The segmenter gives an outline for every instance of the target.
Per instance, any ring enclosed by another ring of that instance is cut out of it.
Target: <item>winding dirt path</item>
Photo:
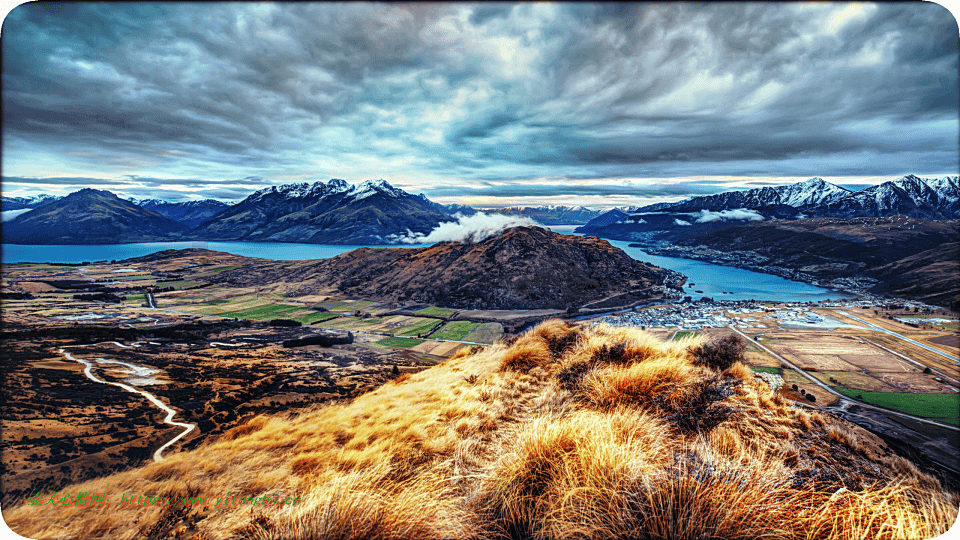
[[[63,355],[66,359],[80,363],[85,366],[84,371],[85,376],[93,382],[110,385],[117,386],[126,391],[139,394],[143,396],[158,408],[166,413],[163,423],[173,426],[180,427],[184,429],[181,433],[157,449],[153,454],[153,461],[158,462],[163,460],[163,451],[197,428],[195,424],[172,421],[177,411],[169,407],[153,395],[128,384],[104,380],[93,374],[94,364],[87,360],[75,357],[64,349],[68,347],[85,347],[90,345],[74,345],[59,348],[58,352]],[[138,373],[145,368],[123,362],[98,358],[96,364],[117,364],[126,366],[130,369],[130,373]],[[107,343],[126,348],[137,347],[138,343],[128,346],[115,341],[92,344],[97,345]]]

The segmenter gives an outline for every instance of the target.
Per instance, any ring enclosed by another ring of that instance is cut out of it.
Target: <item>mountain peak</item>
[[[391,197],[401,197],[407,193],[392,186],[386,181],[382,179],[376,180],[368,180],[354,187],[352,195],[353,200],[358,201],[380,193]]]

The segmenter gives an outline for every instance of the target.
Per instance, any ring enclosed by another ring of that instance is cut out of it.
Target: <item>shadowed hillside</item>
[[[508,346],[501,344],[473,354],[467,349],[439,366],[391,382],[346,404],[319,408],[289,416],[257,417],[214,442],[143,467],[66,488],[63,492],[135,493],[150,496],[257,496],[302,497],[302,504],[279,507],[191,505],[96,508],[24,506],[4,510],[4,517],[13,530],[33,538],[237,538],[260,539],[588,538],[725,539],[932,538],[946,531],[955,519],[960,499],[866,431],[831,417],[789,405],[737,359],[739,348],[733,341],[706,346],[695,340],[664,343],[639,330],[604,326],[580,328],[549,320]]]
[[[119,198],[111,192],[86,188],[73,193],[63,198],[36,208],[19,216],[3,225],[3,242],[18,244],[105,244],[170,240],[171,234],[184,231],[187,226],[167,218],[155,212],[142,208],[131,202]]]

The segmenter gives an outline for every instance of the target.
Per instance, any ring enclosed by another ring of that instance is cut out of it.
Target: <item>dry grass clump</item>
[[[429,475],[422,475],[403,483],[390,480],[388,470],[381,465],[368,470],[337,476],[312,490],[310,504],[295,508],[278,516],[271,517],[266,513],[258,514],[250,524],[239,531],[239,537],[254,540],[380,540],[468,538],[476,537],[466,526],[465,510],[457,505],[454,497],[438,493],[437,486],[440,480]]]
[[[383,386],[346,404],[326,406],[285,416],[258,417],[194,451],[171,455],[167,460],[63,489],[106,493],[301,496],[301,505],[281,507],[136,507],[100,509],[23,506],[4,510],[4,519],[16,531],[33,538],[91,538],[403,539],[462,538],[598,539],[775,538],[779,539],[932,538],[945,531],[955,520],[960,499],[909,462],[890,453],[878,437],[832,417],[792,406],[737,361],[704,360],[704,344],[698,339],[665,343],[635,329],[602,326],[581,328],[553,320],[534,328],[512,344],[459,353],[443,364]]]
[[[576,344],[581,335],[581,330],[565,321],[557,320],[549,320],[539,325],[519,338],[502,357],[501,364],[501,371],[525,371],[536,366],[548,368],[569,349]]]

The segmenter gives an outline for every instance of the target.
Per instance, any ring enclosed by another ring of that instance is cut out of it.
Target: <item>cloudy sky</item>
[[[3,22],[3,195],[64,194],[88,185],[135,197],[238,199],[266,185],[342,178],[352,183],[379,178],[434,200],[488,206],[553,203],[604,206],[651,203],[732,189],[793,182],[819,176],[842,185],[875,184],[905,174],[936,176],[958,173],[958,28],[949,11],[932,3],[677,4],[336,4],[188,3],[74,4],[32,3],[15,8]]]

